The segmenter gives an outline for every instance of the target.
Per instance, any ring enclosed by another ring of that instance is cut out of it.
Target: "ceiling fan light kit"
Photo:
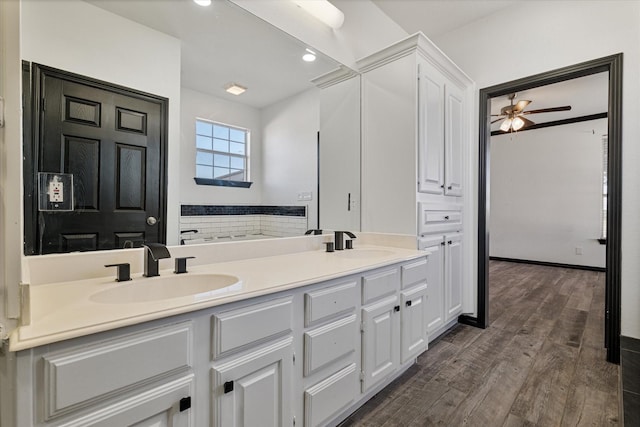
[[[556,107],[525,111],[523,110],[533,101],[529,100],[521,100],[514,104],[516,93],[508,95],[511,104],[501,108],[500,114],[491,115],[499,117],[490,123],[495,123],[502,120],[500,127],[500,131],[507,132],[519,131],[525,127],[530,127],[536,123],[524,117],[524,115],[542,113],[571,110],[571,106]]]

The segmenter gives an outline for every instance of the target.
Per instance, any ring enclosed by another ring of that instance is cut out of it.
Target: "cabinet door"
[[[463,160],[464,156],[463,149],[463,142],[466,122],[464,117],[463,92],[456,86],[452,84],[447,84],[445,92],[446,96],[445,109],[445,157],[446,161],[445,172],[445,194],[451,196],[462,196],[463,192]]]
[[[427,63],[420,63],[419,97],[419,120],[418,124],[419,146],[419,168],[418,191],[424,193],[443,194],[445,163],[444,165],[445,117],[444,105],[445,95],[445,79],[439,71]]]
[[[427,333],[430,335],[443,326],[445,321],[445,301],[444,260],[444,246],[445,242],[442,235],[432,236],[420,239],[420,249],[432,251],[428,257],[427,268],[427,284],[426,317]]]
[[[427,348],[426,317],[426,301],[427,283],[421,285],[401,292],[401,363],[404,363],[422,353]]]
[[[362,383],[362,392],[366,391],[393,371],[398,367],[400,354],[399,337],[400,318],[399,314],[400,308],[397,294],[384,299],[378,303],[367,306],[362,309],[362,324],[363,328],[362,339],[362,368],[363,372]]]
[[[214,425],[219,427],[248,426],[262,427],[291,425],[292,419],[291,401],[293,354],[292,337],[287,338],[243,356],[234,356],[232,360],[222,364],[218,364],[213,367],[213,385]]]
[[[126,426],[131,427],[187,427],[193,425],[193,408],[191,408],[191,398],[194,387],[194,376],[191,374],[183,378],[169,382],[108,406],[103,407],[81,417],[64,423],[65,426],[85,426],[89,425],[97,427]]]
[[[462,288],[463,284],[462,275],[463,258],[462,249],[462,233],[453,233],[445,236],[446,246],[445,245],[446,281],[446,321],[453,319],[462,312]]]

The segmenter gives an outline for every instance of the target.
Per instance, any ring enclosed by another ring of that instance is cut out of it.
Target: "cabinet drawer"
[[[358,336],[358,331],[356,323],[356,315],[354,314],[348,317],[304,333],[304,375],[307,376],[315,372],[326,365],[339,359],[355,351],[355,346]]]
[[[307,389],[304,393],[305,426],[315,426],[324,425],[352,403],[355,398],[357,391],[358,378],[356,374],[356,364],[351,364],[322,381]]]
[[[292,297],[288,296],[274,300],[247,306],[223,312],[212,315],[213,345],[213,358],[216,359],[272,339],[290,332],[292,325]]]
[[[139,333],[108,341],[103,341],[91,346],[43,356],[44,409],[45,419],[48,420],[57,416],[95,403],[100,400],[105,399],[181,371],[185,371],[192,366],[192,324],[187,322],[168,327]]]
[[[355,306],[357,294],[356,289],[358,283],[356,279],[326,288],[320,289],[305,293],[305,326],[307,327],[323,320],[327,320],[341,313],[353,310]]]
[[[362,304],[366,304],[386,296],[394,294],[398,288],[399,282],[399,272],[398,268],[394,268],[381,271],[363,276],[362,293]]]
[[[461,207],[453,204],[439,204],[419,203],[419,212],[420,216],[419,223],[419,233],[422,235],[431,233],[451,231],[458,231],[462,229],[462,214]]]
[[[412,286],[426,282],[427,275],[428,271],[428,259],[424,258],[417,261],[401,266],[401,276],[402,290]]]

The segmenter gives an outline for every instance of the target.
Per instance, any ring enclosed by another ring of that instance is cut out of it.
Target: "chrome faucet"
[[[150,277],[159,276],[159,260],[162,259],[171,257],[170,253],[164,244],[158,243],[146,243],[143,245],[145,249],[144,256],[144,277]]]
[[[335,235],[334,242],[335,250],[343,250],[344,248],[344,234],[348,235],[351,239],[355,239],[356,237],[354,234],[348,231],[335,231]],[[352,247],[348,247],[349,250]]]

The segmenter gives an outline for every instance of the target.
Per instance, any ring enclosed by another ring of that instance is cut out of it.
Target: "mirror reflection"
[[[25,235],[27,254],[34,254],[138,246],[144,241],[165,241],[170,244],[298,235],[318,226],[318,132],[320,128],[320,91],[310,81],[341,65],[225,0],[214,0],[208,8],[190,1],[158,0],[151,3],[145,0],[22,0],[22,58],[30,67],[25,69],[25,91],[31,91],[32,113],[25,116],[25,135]],[[38,172],[74,173],[75,212],[38,211],[32,178]]]

